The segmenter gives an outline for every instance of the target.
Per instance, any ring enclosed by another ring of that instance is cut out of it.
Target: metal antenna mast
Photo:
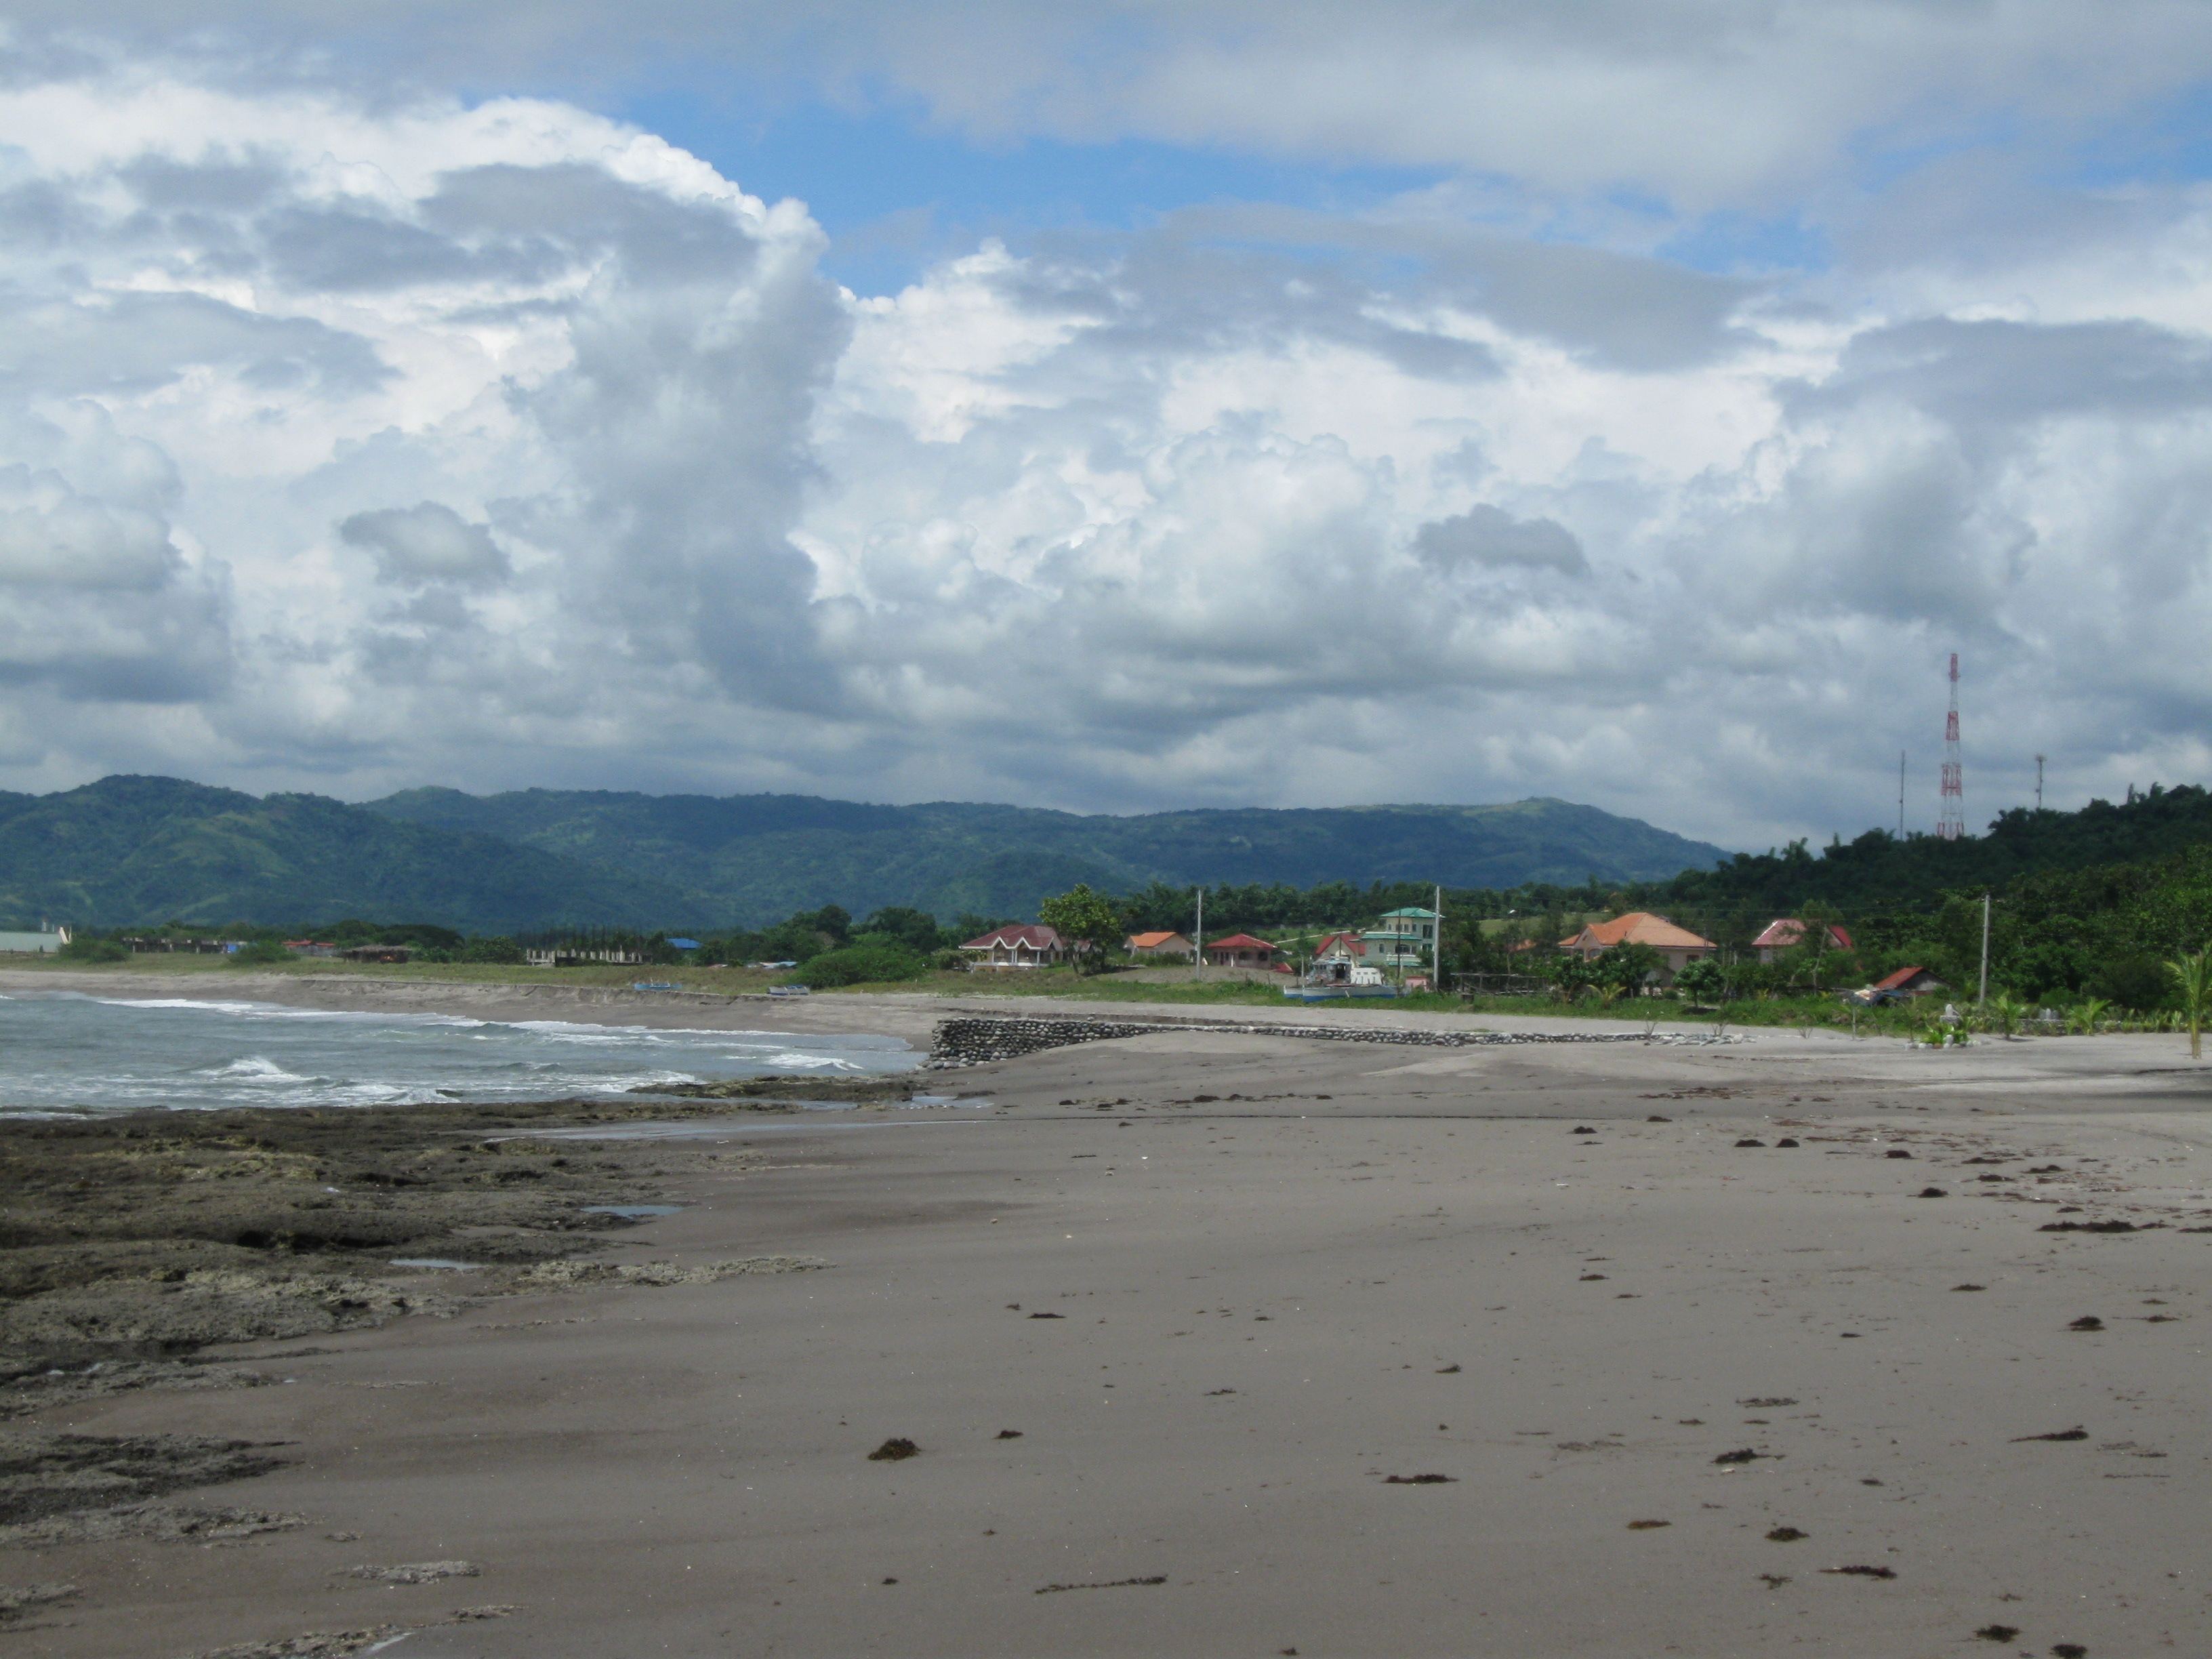
[[[1958,700],[1959,659],[1956,652],[1950,654],[1950,697],[1947,721],[1945,757],[1941,778],[1941,810],[1937,834],[1942,840],[1957,840],[1964,836],[1962,768],[1960,749]]]
[[[1899,770],[1899,782],[1898,799],[1899,810],[1899,826],[1898,836],[1900,842],[1905,838],[1905,824],[1906,753],[1900,750]]]

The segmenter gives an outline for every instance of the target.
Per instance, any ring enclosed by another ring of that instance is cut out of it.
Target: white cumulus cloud
[[[2212,356],[2184,274],[2203,269],[2207,204],[2185,187],[2142,194],[2069,246],[1989,244],[1981,270],[1897,251],[1791,283],[1711,276],[1648,253],[1511,235],[1419,204],[1357,216],[1213,206],[1125,235],[970,248],[890,296],[855,297],[822,274],[824,238],[803,204],[749,191],[650,134],[551,99],[353,98],[298,77],[120,67],[21,77],[0,95],[0,775],[27,788],[126,769],[365,796],[416,783],[794,789],[881,799],[990,798],[1088,808],[1567,795],[1735,843],[1883,819],[1899,746],[1919,755],[1914,821],[1929,818],[1944,655],[1967,655],[1970,806],[2009,805],[2035,751],[2074,792],[2204,773]],[[1175,54],[1145,65],[1123,101],[1167,123]],[[1655,46],[1645,81],[1692,51]],[[1537,53],[1546,24],[1505,43]]]

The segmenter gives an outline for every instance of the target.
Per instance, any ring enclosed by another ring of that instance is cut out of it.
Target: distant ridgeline
[[[1306,890],[1325,884],[1443,884],[1454,888],[1506,888],[1533,881],[1618,883],[1659,878],[1726,856],[1723,850],[1589,807],[1544,799],[1503,805],[1212,810],[1116,817],[956,802],[888,807],[793,796],[703,797],[534,790],[480,798],[450,790],[423,788],[368,804],[367,810],[427,827],[471,831],[695,895],[720,921],[752,925],[834,902],[859,916],[886,906],[909,906],[948,920],[962,915],[1035,916],[1039,901],[1080,883],[1117,894],[1204,884]]]
[[[534,790],[481,798],[447,789],[417,789],[358,806],[307,794],[250,795],[172,779],[119,776],[49,796],[0,793],[0,925],[46,916],[107,928],[164,921],[285,925],[350,915],[418,921],[483,935],[598,923],[696,932],[757,926],[834,903],[857,915],[897,905],[938,915],[1034,916],[1040,900],[1082,882],[1116,894],[1177,892],[1197,882],[1279,894],[1334,884],[1331,896],[1441,882],[1451,888],[1508,890],[1530,882],[1613,885],[1660,878],[1724,857],[1724,850],[1589,807],[1544,799],[1500,805],[1198,811],[1121,817],[975,804],[882,806],[795,796],[703,797]],[[1252,920],[1304,908],[1279,899],[1259,905]]]

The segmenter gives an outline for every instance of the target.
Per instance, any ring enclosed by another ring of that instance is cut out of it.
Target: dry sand
[[[0,1628],[9,1654],[123,1659],[364,1650],[404,1631],[407,1659],[783,1655],[1832,1656],[2212,1653],[2205,1342],[2212,1249],[2208,1079],[2179,1037],[2044,1038],[1931,1054],[1893,1042],[1762,1034],[1729,1048],[1614,1046],[1435,1050],[1195,1031],[1086,1045],[945,1076],[989,1109],[886,1110],[857,1123],[752,1114],[688,1126],[683,1146],[763,1152],[754,1168],[672,1167],[661,1185],[690,1208],[632,1230],[611,1260],[678,1263],[815,1256],[830,1267],[696,1282],[588,1284],[295,1343],[217,1351],[289,1382],[251,1389],[87,1395],[46,1410],[39,1425],[88,1434],[280,1443],[281,1468],[164,1498],[313,1524],[0,1549],[0,1585],[37,1590]],[[923,1036],[941,1000],[831,998],[734,1009],[730,1024]],[[871,1460],[894,1437],[919,1455]],[[2109,1221],[2135,1231],[2041,1231]]]

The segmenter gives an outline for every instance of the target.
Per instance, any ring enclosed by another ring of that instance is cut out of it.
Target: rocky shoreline
[[[495,1293],[519,1277],[544,1290],[543,1265],[596,1253],[632,1222],[604,1210],[659,1197],[660,1177],[682,1170],[744,1169],[757,1154],[652,1144],[538,1139],[532,1132],[726,1115],[734,1100],[754,1110],[790,1110],[808,1098],[901,1098],[911,1082],[830,1085],[829,1080],[771,1079],[696,1087],[700,1102],[569,1100],[490,1106],[459,1103],[360,1109],[259,1109],[0,1122],[0,1415],[11,1414],[9,1398],[94,1367],[157,1368],[219,1343],[301,1337],[380,1324],[406,1312],[450,1312],[460,1299],[409,1262],[459,1260],[483,1270],[466,1278],[470,1295]]]

